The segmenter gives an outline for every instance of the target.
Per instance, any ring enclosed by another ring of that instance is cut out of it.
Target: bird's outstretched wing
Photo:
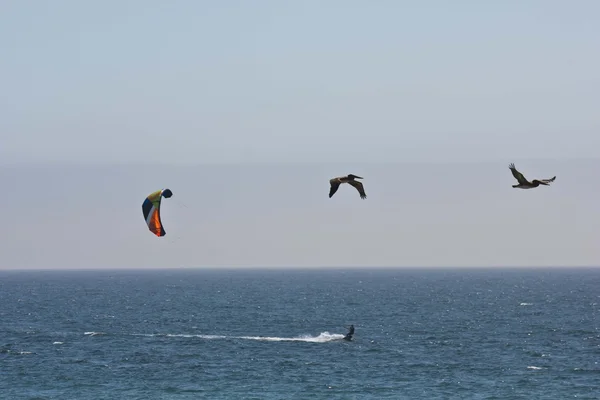
[[[527,184],[529,183],[522,173],[521,173],[516,169],[514,164],[512,162],[509,166],[510,170],[511,170],[512,174],[519,183],[520,184]]]
[[[549,184],[549,183],[553,182],[556,178],[556,176],[552,177],[554,178],[547,179],[543,179],[539,180],[541,182]]]
[[[534,180],[533,181],[532,183],[536,183],[544,185],[548,185],[556,179],[556,176],[550,179],[546,179]]]
[[[361,182],[354,180],[352,180],[348,182],[348,183],[357,189],[359,193],[361,198],[364,199],[367,197],[364,190],[363,184]]]
[[[329,198],[330,198],[335,194],[338,189],[340,185],[340,182],[336,179],[335,178],[330,180],[330,185]]]

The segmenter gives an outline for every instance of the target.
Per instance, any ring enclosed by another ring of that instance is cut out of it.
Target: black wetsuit
[[[349,329],[348,333],[345,335],[344,339],[347,340],[351,340],[354,333],[354,326],[352,325],[347,329]]]

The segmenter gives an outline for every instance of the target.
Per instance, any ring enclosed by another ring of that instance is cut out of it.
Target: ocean
[[[264,270],[212,270],[208,269],[71,271],[0,271],[0,399],[476,399],[600,399],[600,269],[567,268],[557,269],[282,269]],[[357,328],[352,342],[340,340],[351,323]]]

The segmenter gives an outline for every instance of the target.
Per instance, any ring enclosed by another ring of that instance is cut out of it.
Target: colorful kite
[[[169,198],[173,195],[170,189],[163,189],[152,193],[144,200],[142,207],[143,215],[149,230],[157,236],[160,237],[167,235],[162,224],[160,214],[160,208],[162,197]]]

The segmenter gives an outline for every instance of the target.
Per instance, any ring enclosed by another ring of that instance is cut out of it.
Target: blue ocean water
[[[564,269],[501,269],[273,270],[61,271],[0,272],[0,399],[474,399],[600,399],[600,269]],[[340,340],[349,323],[356,326],[353,342]]]

